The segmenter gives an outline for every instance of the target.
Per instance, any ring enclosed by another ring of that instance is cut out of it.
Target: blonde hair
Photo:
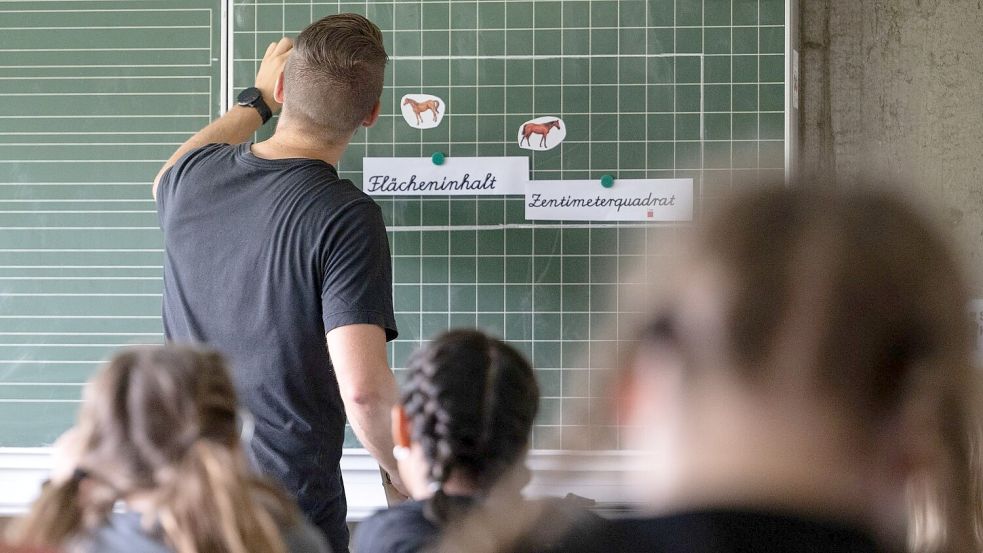
[[[297,122],[304,128],[330,140],[348,139],[370,114],[382,95],[386,63],[388,59],[380,29],[365,17],[351,12],[327,16],[311,24],[299,34],[284,71],[285,102],[282,117]]]
[[[662,290],[642,341],[671,351],[685,362],[687,379],[727,370],[747,387],[792,386],[823,396],[839,418],[859,433],[861,443],[853,443],[859,453],[869,438],[884,435],[887,427],[915,432],[889,431],[891,440],[918,442],[919,451],[931,451],[932,461],[911,477],[914,501],[910,528],[924,545],[926,534],[934,534],[939,551],[980,552],[976,526],[979,508],[974,443],[978,438],[979,420],[975,404],[979,383],[972,365],[972,341],[966,309],[968,298],[959,263],[938,230],[905,203],[889,193],[865,190],[848,193],[798,188],[766,187],[733,197],[705,221],[693,244],[691,262],[683,267],[686,273]],[[708,311],[686,299],[697,297],[685,292],[699,271],[713,272],[721,304]],[[925,519],[926,502],[931,502],[934,519]]]
[[[87,387],[73,438],[76,466],[75,474],[69,479],[48,484],[28,515],[13,525],[10,537],[23,545],[62,546],[104,525],[116,502],[138,493],[149,498],[154,510],[146,517],[160,524],[166,543],[178,553],[286,553],[279,528],[298,522],[297,510],[278,489],[252,474],[239,441],[236,394],[221,357],[213,352],[177,346],[131,348],[120,352],[102,368]]]

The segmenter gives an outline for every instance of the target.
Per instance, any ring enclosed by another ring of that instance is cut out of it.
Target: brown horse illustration
[[[422,123],[421,113],[428,111],[432,111],[433,115],[433,121],[436,122],[438,118],[440,103],[438,99],[432,99],[419,102],[415,101],[410,98],[405,98],[402,105],[410,105],[416,117],[418,125]]]
[[[541,135],[540,147],[545,148],[547,136],[552,128],[560,129],[560,120],[554,120],[543,123],[527,123],[522,126],[522,138],[519,143],[520,147],[524,140],[530,147],[530,136],[533,134]]]

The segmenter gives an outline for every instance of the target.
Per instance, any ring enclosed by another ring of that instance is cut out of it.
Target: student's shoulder
[[[299,523],[283,531],[283,539],[288,553],[331,553],[331,549],[321,531],[306,521]]]
[[[376,513],[358,525],[354,538],[355,550],[359,553],[407,553],[419,551],[436,537],[438,530],[424,515],[424,502],[410,501]]]
[[[530,502],[539,514],[532,526],[532,530],[520,540],[521,546],[516,549],[520,552],[586,552],[614,550],[603,547],[605,541],[603,537],[609,533],[609,522],[592,511],[583,502],[567,498],[535,500]]]
[[[162,536],[153,536],[144,531],[141,525],[140,516],[135,513],[114,513],[103,525],[73,541],[68,550],[84,553],[174,553],[171,549],[164,544]]]

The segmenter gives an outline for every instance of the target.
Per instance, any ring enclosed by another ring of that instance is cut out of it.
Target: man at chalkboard
[[[388,366],[386,343],[397,335],[392,303],[390,250],[380,208],[348,180],[339,179],[335,166],[358,127],[373,125],[379,114],[384,71],[388,59],[380,30],[361,15],[344,14],[325,17],[303,30],[294,45],[288,37],[268,46],[253,87],[243,91],[236,106],[189,139],[170,158],[155,179],[154,192],[165,246],[163,316],[165,332],[169,340],[205,342],[229,356],[241,399],[255,418],[254,453],[262,469],[285,485],[296,496],[305,514],[327,534],[334,552],[347,551],[346,503],[339,464],[343,445],[346,414],[357,437],[399,485],[390,434],[390,410],[397,397],[396,383]],[[282,107],[277,129],[269,140],[253,144],[246,141]]]

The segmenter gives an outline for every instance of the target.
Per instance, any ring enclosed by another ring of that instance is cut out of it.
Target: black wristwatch
[[[263,124],[269,121],[273,114],[271,110],[263,99],[261,91],[255,87],[250,87],[243,90],[237,97],[237,104],[240,106],[255,108],[261,116]]]

